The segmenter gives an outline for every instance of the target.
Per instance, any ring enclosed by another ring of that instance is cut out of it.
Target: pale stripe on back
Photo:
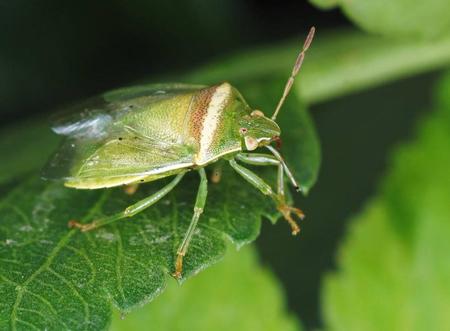
[[[230,84],[225,83],[218,86],[213,93],[204,117],[201,129],[199,151],[196,158],[197,164],[203,163],[208,157],[208,153],[214,141],[215,134],[218,128],[221,119],[222,111],[228,100],[232,92]]]

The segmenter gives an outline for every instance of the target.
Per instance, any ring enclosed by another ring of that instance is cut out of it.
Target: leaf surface
[[[420,127],[417,137],[414,142],[399,148],[393,158],[390,172],[386,177],[380,193],[354,221],[351,229],[338,257],[339,271],[327,277],[324,285],[323,296],[325,321],[329,330],[409,330],[450,330],[450,284],[450,266],[448,260],[450,229],[449,215],[450,179],[450,74],[447,78],[440,88],[440,100],[435,110]]]
[[[271,273],[259,264],[255,248],[248,246],[236,252],[233,248],[229,250],[223,261],[183,285],[181,288],[172,282],[167,287],[164,295],[153,303],[122,317],[116,313],[113,319],[111,331],[122,331],[143,330],[153,325],[155,329],[162,330],[183,331],[187,329],[199,331],[226,331],[230,330],[241,331],[255,330],[268,331],[292,331],[301,329],[299,324],[292,315],[286,313],[283,294],[277,281]]]

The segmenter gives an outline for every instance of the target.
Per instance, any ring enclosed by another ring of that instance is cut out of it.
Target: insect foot
[[[300,228],[291,215],[294,214],[301,220],[303,220],[305,216],[303,212],[299,209],[294,207],[292,207],[286,204],[282,204],[278,206],[278,209],[282,214],[285,219],[289,224],[291,227],[292,231],[292,235],[296,235],[300,232]]]
[[[184,254],[180,252],[178,252],[177,255],[177,257],[175,265],[175,271],[172,275],[177,279],[180,279],[182,276],[183,260]]]
[[[222,173],[222,172],[221,168],[217,167],[218,168],[214,168],[212,173],[211,174],[210,179],[212,183],[217,184],[221,181]]]
[[[135,194],[139,186],[138,184],[128,184],[130,185],[125,185],[124,187],[124,191],[127,195],[131,195]]]
[[[70,220],[68,223],[68,227],[71,228],[77,228],[81,230],[81,232],[84,232],[92,230],[96,228],[96,222],[86,223],[88,224],[83,224],[79,222],[74,220]]]

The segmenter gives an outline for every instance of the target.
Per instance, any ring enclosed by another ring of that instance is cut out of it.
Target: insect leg
[[[160,190],[146,198],[128,207],[123,211],[107,217],[102,218],[86,224],[82,224],[78,222],[74,221],[69,221],[69,227],[79,228],[83,232],[95,229],[121,219],[131,217],[142,211],[152,205],[158,201],[170,192],[181,180],[185,173],[184,172],[177,175],[170,183],[165,186]]]
[[[220,182],[222,175],[222,167],[223,163],[220,159],[219,161],[215,163],[212,169],[212,172],[210,176],[210,179],[212,183],[216,184]]]
[[[124,187],[124,191],[127,195],[131,195],[135,194],[139,186],[140,185],[136,183],[134,184],[129,184],[125,186]]]
[[[180,278],[182,273],[183,258],[186,254],[189,244],[192,238],[200,216],[203,212],[204,207],[206,202],[207,194],[207,177],[204,169],[200,167],[199,171],[200,177],[200,183],[198,191],[194,208],[194,213],[191,222],[182,242],[177,251],[177,257],[175,265],[175,273],[173,274],[176,278]]]
[[[252,171],[236,163],[237,162],[233,159],[229,161],[229,162],[232,167],[247,181],[258,189],[264,194],[269,196],[275,201],[278,210],[282,213],[283,217],[287,220],[290,225],[292,230],[292,234],[296,235],[300,231],[299,227],[291,215],[292,212],[301,219],[305,218],[303,212],[299,209],[288,205],[285,200],[284,195],[275,194],[269,184],[268,185],[265,181]],[[278,181],[283,180],[279,174]]]
[[[259,166],[267,166],[271,165],[276,166],[280,165],[280,161],[273,156],[273,155],[261,153],[240,153],[236,155],[236,159],[237,159],[248,164]]]
[[[260,153],[240,153],[236,155],[236,159],[243,162],[247,164],[259,166],[278,166],[277,185],[277,191],[278,195],[283,196],[285,195],[284,190],[284,171],[283,166],[279,160],[272,155]]]

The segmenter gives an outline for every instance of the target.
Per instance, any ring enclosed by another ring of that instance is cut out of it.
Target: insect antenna
[[[284,103],[285,100],[291,89],[295,79],[302,65],[306,52],[309,48],[314,36],[315,31],[315,27],[311,27],[311,28],[307,36],[303,45],[302,49],[297,57],[297,58],[293,67],[292,72],[286,83],[283,94],[279,101],[275,111],[272,116],[272,120],[275,120],[277,116],[279,111]]]

